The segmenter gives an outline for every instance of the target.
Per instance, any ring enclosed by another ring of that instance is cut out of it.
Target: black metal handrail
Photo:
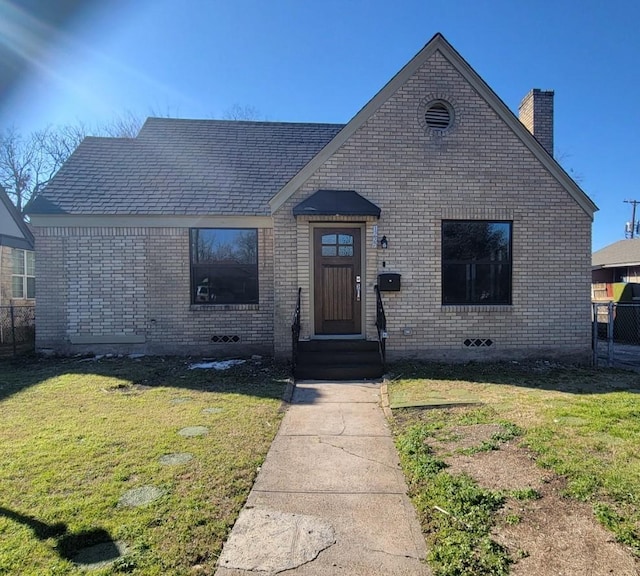
[[[376,284],[374,288],[376,293],[376,324],[378,335],[379,352],[384,371],[386,372],[386,351],[387,325],[386,316],[379,288]]]
[[[298,288],[297,301],[292,321],[291,329],[292,333],[292,369],[294,376],[296,370],[298,350],[298,345],[301,327],[301,288]]]

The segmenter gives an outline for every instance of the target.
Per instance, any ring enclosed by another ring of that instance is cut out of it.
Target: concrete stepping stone
[[[207,435],[209,431],[209,428],[202,426],[193,426],[191,427],[186,427],[181,429],[178,434],[184,437],[194,437],[198,436]]]
[[[128,550],[127,546],[121,541],[109,541],[81,549],[71,560],[75,564],[79,567],[85,570],[97,570],[108,566],[127,554]]]
[[[219,407],[210,407],[202,410],[203,413],[208,414],[216,414],[224,412],[224,409]]]
[[[333,526],[321,518],[307,515],[295,514],[263,509],[243,509],[228,540],[224,545],[219,561],[219,566],[229,569],[263,572],[272,574],[292,569],[312,561],[325,549],[337,542]]]
[[[174,398],[170,400],[171,404],[181,404],[186,403],[192,401],[192,397],[181,397],[177,398]]]
[[[165,493],[163,490],[153,486],[145,485],[128,491],[121,497],[118,503],[118,506],[123,507],[139,507],[147,505],[158,499]]]
[[[193,455],[189,453],[174,453],[163,455],[159,460],[160,464],[167,465],[178,465],[187,463],[193,459]]]

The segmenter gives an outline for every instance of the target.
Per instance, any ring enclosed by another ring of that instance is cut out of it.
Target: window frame
[[[11,289],[12,299],[19,300],[35,300],[36,296],[35,279],[35,252],[31,250],[12,248],[11,253],[12,261],[11,259],[12,272]],[[16,273],[15,269],[16,253],[23,253],[20,259],[22,262],[22,272]],[[15,295],[15,283],[16,279],[20,279],[21,291],[20,295]],[[29,273],[29,256],[32,260],[33,275]],[[32,296],[29,295],[29,290],[30,284],[29,280],[32,280]]]
[[[259,304],[260,292],[259,257],[259,229],[248,227],[195,227],[189,229],[189,263],[190,285],[190,294],[189,301],[192,306],[238,306],[255,305]],[[252,264],[244,264],[244,266],[251,266],[252,272],[251,278],[255,278],[255,295],[242,300],[226,298],[218,299],[213,299],[208,287],[206,294],[203,293],[199,300],[197,291],[204,283],[198,285],[196,277],[199,268],[207,267],[214,268],[220,264],[220,261],[211,260],[207,261],[197,262],[195,253],[197,238],[197,234],[203,231],[252,232],[255,234],[255,262]]]
[[[507,307],[513,305],[513,220],[465,219],[442,219],[441,224],[441,302],[442,306],[494,306]],[[463,224],[508,225],[508,231],[507,258],[503,259],[478,258],[446,259],[445,255],[446,247],[445,230],[446,224]],[[500,280],[497,275],[504,273],[502,267],[506,267],[507,278],[506,283],[506,297],[498,298],[499,293],[492,295],[490,291],[487,301],[482,301],[482,297],[458,299],[452,295],[456,293],[447,286],[447,282],[452,280],[445,271],[445,267],[458,266],[465,265],[465,293],[469,294],[470,282],[474,284],[472,291],[483,284],[483,279],[478,280],[478,267],[487,268],[492,277],[499,279],[491,281],[492,288],[499,288]]]

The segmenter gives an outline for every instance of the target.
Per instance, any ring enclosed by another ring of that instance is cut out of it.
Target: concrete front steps
[[[381,378],[384,372],[378,349],[378,342],[361,340],[345,339],[338,339],[334,340],[299,341],[297,364],[294,375],[296,379],[333,380],[356,380]]]

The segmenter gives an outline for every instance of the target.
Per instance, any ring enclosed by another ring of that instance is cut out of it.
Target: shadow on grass
[[[21,391],[50,379],[65,375],[94,375],[114,378],[122,381],[112,387],[110,391],[123,393],[138,391],[153,387],[168,387],[182,389],[236,394],[275,399],[281,398],[289,376],[289,368],[270,359],[248,360],[227,370],[201,369],[190,370],[189,366],[201,360],[194,358],[147,356],[135,359],[124,357],[82,358],[46,358],[33,355],[9,360],[0,360],[0,401]]]
[[[64,559],[80,564],[88,564],[109,562],[114,561],[122,555],[120,550],[107,531],[101,528],[96,528],[78,533],[69,533],[67,525],[63,523],[48,524],[37,519],[0,506],[0,515],[26,526],[32,530],[36,538],[43,540],[52,538],[56,540],[55,550]]]
[[[486,384],[499,384],[546,390],[551,390],[575,394],[598,394],[625,391],[640,394],[640,378],[637,373],[623,370],[570,366],[544,361],[501,362],[493,363],[474,362],[463,364],[425,363],[414,361],[407,361],[391,364],[392,380],[403,379],[424,379],[444,381],[462,381]]]

